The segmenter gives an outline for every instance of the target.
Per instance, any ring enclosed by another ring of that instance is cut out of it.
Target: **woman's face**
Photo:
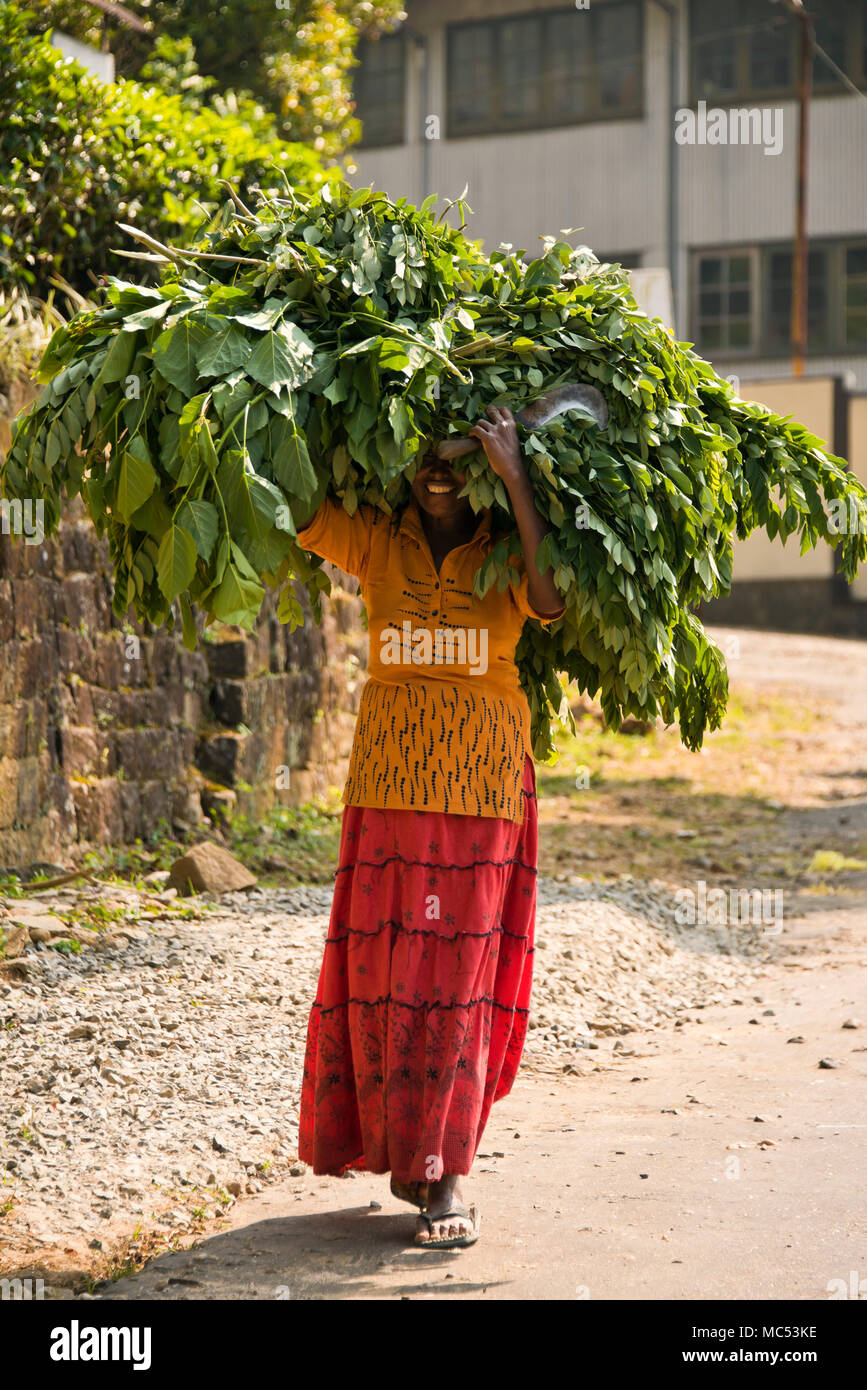
[[[467,476],[466,471],[459,471],[450,462],[439,459],[432,451],[426,450],[421,457],[411,490],[420,509],[440,521],[458,520],[472,510],[468,498],[459,496],[465,484]]]

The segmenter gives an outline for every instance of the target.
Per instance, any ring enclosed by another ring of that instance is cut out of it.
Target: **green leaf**
[[[180,593],[180,603],[182,618],[183,642],[186,649],[193,652],[196,648],[198,643],[198,635],[194,617],[187,593]]]
[[[159,547],[157,562],[157,576],[160,590],[170,602],[183,591],[187,589],[195,573],[197,550],[192,535],[181,526],[172,525],[163,537]]]
[[[196,366],[200,377],[205,378],[215,376],[225,377],[243,365],[252,352],[252,346],[247,336],[231,321],[227,321],[223,327],[201,344],[196,355]]]
[[[238,566],[230,560],[227,565],[223,579],[213,596],[211,607],[214,615],[221,622],[232,625],[236,624],[248,630],[252,630],[264,595],[264,587],[257,581],[242,573]]]
[[[193,396],[198,381],[197,356],[199,348],[211,336],[205,327],[195,322],[188,316],[160,334],[153,348],[153,360],[162,376],[186,396]]]
[[[121,331],[115,336],[96,381],[103,385],[124,381],[130,372],[136,349],[137,334]]]
[[[261,341],[246,364],[246,373],[261,385],[279,394],[283,387],[294,387],[303,383],[309,373],[313,350],[313,343],[295,324],[289,324],[269,332]]]
[[[141,439],[137,437],[123,453],[118,480],[116,498],[117,509],[124,520],[129,521],[133,515],[152,493],[157,484],[157,475],[150,462],[146,447]]]
[[[201,499],[186,499],[180,506],[176,515],[177,524],[182,527],[192,535],[197,553],[205,562],[209,562],[216,542],[218,531],[218,513],[216,508],[211,502]]]
[[[275,478],[290,494],[303,502],[312,497],[316,491],[318,479],[312,464],[305,440],[301,434],[290,429],[272,456],[271,463]]]
[[[393,397],[390,401],[388,407],[388,420],[397,443],[402,443],[412,431],[413,423],[412,414],[405,401],[397,397]]]

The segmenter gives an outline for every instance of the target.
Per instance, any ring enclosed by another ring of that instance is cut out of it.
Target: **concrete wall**
[[[760,532],[734,544],[733,582],[752,580],[774,580],[828,578],[833,574],[833,553],[825,544],[800,556],[800,538],[794,535],[784,544]],[[760,403],[784,417],[792,416],[827,443],[830,451],[834,453],[834,384],[831,379],[811,379],[796,381],[757,381],[741,382],[740,393],[744,399]]]
[[[115,82],[115,61],[112,53],[98,50],[56,29],[52,32],[52,44],[68,58],[72,59],[87,69],[102,82],[109,84]]]
[[[727,624],[867,637],[867,576],[862,572],[850,586],[836,573],[833,550],[823,543],[801,557],[799,537],[793,536],[784,544],[759,532],[735,544],[731,595],[701,606],[704,620]],[[741,381],[739,389],[743,398],[761,403],[781,415],[794,417],[827,443],[829,450],[845,457],[855,475],[867,480],[867,398],[847,395],[838,378]]]
[[[867,485],[867,394],[850,396],[848,406],[849,461],[852,468],[861,481]],[[850,587],[853,597],[863,603],[867,604],[867,566],[865,566]]]

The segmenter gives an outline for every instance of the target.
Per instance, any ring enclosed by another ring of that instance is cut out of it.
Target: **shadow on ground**
[[[417,1294],[419,1272],[439,1272],[448,1293],[447,1275],[457,1271],[462,1252],[424,1252],[412,1248],[413,1212],[388,1214],[363,1206],[303,1215],[270,1218],[205,1239],[194,1249],[172,1252],[156,1258],[137,1275],[97,1286],[95,1292],[100,1299],[162,1300],[262,1300],[309,1299],[350,1300],[371,1295],[392,1298]],[[483,1288],[462,1280],[454,1286],[465,1296]]]

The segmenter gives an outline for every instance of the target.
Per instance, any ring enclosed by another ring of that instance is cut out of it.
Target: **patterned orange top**
[[[482,600],[473,593],[473,577],[492,544],[490,511],[483,512],[472,540],[448,552],[437,572],[414,498],[399,517],[391,518],[374,507],[363,506],[351,517],[329,497],[297,536],[302,546],[358,578],[369,620],[369,678],[364,686],[343,799],[347,805],[423,809],[523,821],[522,777],[526,753],[530,753],[530,713],[513,656],[527,616],[548,623],[530,608],[525,562],[513,559],[518,581],[501,594],[495,585]]]

